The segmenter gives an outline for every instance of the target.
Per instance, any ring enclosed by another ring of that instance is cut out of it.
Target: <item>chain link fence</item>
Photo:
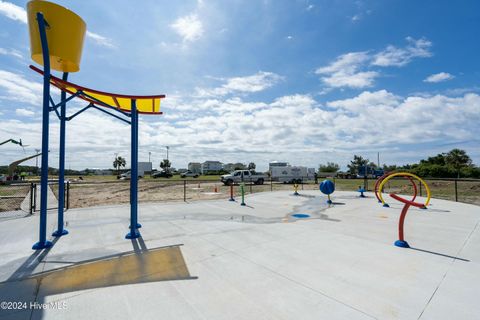
[[[219,181],[192,179],[179,180],[169,179],[140,179],[138,186],[138,198],[140,203],[152,202],[181,201],[189,202],[199,200],[222,199],[228,199],[232,197],[239,200],[241,196],[241,189],[239,183],[228,187]],[[126,180],[119,181],[87,182],[69,182],[64,185],[65,191],[65,209],[76,208],[128,204],[130,200],[130,181]],[[40,184],[36,182],[18,184],[0,185],[0,218],[18,217],[38,212],[40,207]],[[432,198],[436,198],[473,204],[480,205],[480,180],[470,179],[426,179],[432,194]],[[284,190],[294,191],[294,185],[270,180],[263,184],[245,183],[244,188],[245,195],[261,192],[270,192]],[[344,179],[330,178],[335,182],[336,190],[343,191],[357,191],[360,187],[372,192],[376,179]],[[403,178],[395,178],[387,182],[384,189],[385,193],[413,194],[414,190],[410,181]],[[58,184],[53,181],[49,183],[48,209],[57,209]],[[304,179],[297,185],[299,193],[303,190],[318,190],[318,183],[325,178],[321,178],[317,181]],[[421,184],[417,184],[418,196],[425,196],[426,192]]]
[[[231,197],[237,198],[241,197],[240,185],[226,186],[219,181],[205,180],[150,180],[139,180],[138,189],[138,202],[187,201],[218,199],[227,199]],[[88,182],[70,183],[69,207],[74,208],[108,205],[127,204],[130,200],[130,181],[112,181],[97,183]],[[431,190],[433,198],[443,199],[480,205],[480,180],[452,179],[427,179],[426,181]],[[246,195],[254,193],[287,190],[294,191],[294,185],[273,181],[266,181],[261,185],[249,182],[245,183],[244,190]],[[385,187],[384,193],[394,193],[413,194],[413,188],[409,180],[399,178],[390,180]],[[361,187],[365,187],[365,181],[361,179],[334,179],[336,190],[345,191],[356,191]],[[302,182],[298,184],[298,190],[318,190],[318,184],[322,179],[318,181],[302,179]],[[366,183],[367,190],[373,191],[375,180],[370,178]],[[423,186],[417,185],[419,196],[427,194]]]
[[[40,182],[19,182],[21,183],[4,184],[0,184],[0,219],[4,219],[20,217],[33,214],[40,210]],[[47,210],[58,209],[58,183],[54,181],[49,181],[47,192]],[[65,204],[68,204],[68,183],[65,184],[66,195]]]
[[[15,184],[5,185],[0,185],[0,219],[5,219],[21,217],[31,214],[31,199],[34,193],[32,190],[33,184],[29,183],[19,183]]]

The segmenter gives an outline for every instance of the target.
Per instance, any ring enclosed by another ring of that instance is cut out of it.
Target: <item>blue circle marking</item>
[[[307,214],[303,214],[299,213],[297,214],[292,214],[292,217],[299,218],[308,218],[311,216]]]

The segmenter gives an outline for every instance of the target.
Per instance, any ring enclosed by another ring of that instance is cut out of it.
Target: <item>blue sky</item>
[[[162,106],[164,116],[141,117],[140,134],[140,160],[147,160],[149,151],[156,165],[165,156],[165,146],[170,146],[170,156],[175,168],[185,167],[189,161],[256,162],[259,169],[266,169],[269,161],[276,160],[315,167],[328,161],[338,162],[343,168],[356,153],[375,161],[379,151],[381,163],[406,164],[458,147],[467,150],[476,164],[480,164],[480,85],[478,81],[480,74],[478,31],[480,27],[480,4],[476,1],[220,1],[86,1],[57,1],[76,12],[86,21],[88,29],[80,72],[69,75],[72,82],[101,90],[129,94],[167,94]],[[16,145],[2,145],[0,163],[5,165],[40,148],[41,127],[41,79],[27,68],[31,63],[25,13],[26,1],[0,1],[0,139],[21,138],[28,146],[24,151]],[[91,110],[67,124],[67,167],[79,169],[87,167],[110,168],[115,152],[129,158],[129,128],[122,123]],[[58,121],[51,115],[51,166],[58,166]],[[69,113],[83,106],[79,100],[69,105]]]

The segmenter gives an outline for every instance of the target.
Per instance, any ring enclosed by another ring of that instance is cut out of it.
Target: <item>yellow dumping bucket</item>
[[[80,70],[80,63],[86,29],[86,24],[77,14],[59,5],[46,1],[34,0],[27,3],[27,9],[31,51],[31,56],[34,61],[43,66],[43,59],[41,43],[36,16],[37,12],[43,13],[45,19],[48,24],[46,31],[50,57],[51,68],[58,71],[65,72],[76,72]]]

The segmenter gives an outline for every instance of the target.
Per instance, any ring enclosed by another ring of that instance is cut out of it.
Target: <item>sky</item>
[[[480,1],[332,0],[236,0],[134,1],[85,1],[56,1],[82,16],[88,26],[79,73],[70,73],[69,80],[83,86],[103,91],[136,95],[166,94],[161,106],[164,115],[141,116],[139,131],[139,161],[151,159],[156,167],[166,155],[166,145],[173,167],[185,168],[189,162],[216,160],[223,162],[256,162],[258,170],[266,170],[270,161],[286,161],[292,164],[318,168],[319,163],[334,162],[345,168],[355,153],[376,162],[378,152],[381,163],[402,165],[457,148],[465,149],[476,165],[480,164],[480,68],[478,32],[480,28]],[[10,138],[22,140],[26,148],[11,144],[0,145],[0,166],[33,154],[41,147],[41,77],[27,68],[31,63],[25,7],[26,1],[0,1],[0,142]],[[95,110],[89,110],[67,123],[66,169],[111,168],[116,153],[124,157],[130,167],[130,130],[128,125]],[[50,114],[50,166],[58,167],[59,121],[54,114]],[[67,107],[67,113],[72,114],[86,104],[80,100],[73,100]],[[35,165],[31,159],[24,164]]]

